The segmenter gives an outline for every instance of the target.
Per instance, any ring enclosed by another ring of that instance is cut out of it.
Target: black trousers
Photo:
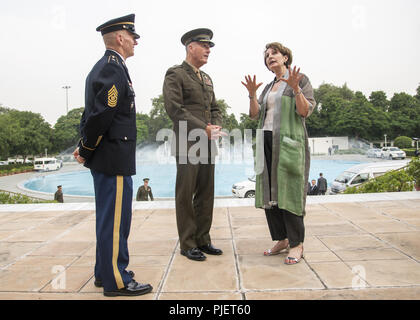
[[[273,241],[280,241],[285,239],[289,240],[290,247],[294,247],[304,242],[305,230],[303,216],[298,216],[274,205],[274,207],[270,209],[265,209],[266,216],[271,236]],[[264,152],[266,164],[268,172],[270,191],[271,189],[271,176],[272,154],[272,131],[264,131]]]

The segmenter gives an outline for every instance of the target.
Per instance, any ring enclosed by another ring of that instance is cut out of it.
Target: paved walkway
[[[135,298],[116,298],[145,300],[158,299],[234,299],[420,299],[420,192],[389,194],[309,197],[307,206],[305,252],[305,260],[294,266],[283,265],[284,254],[265,258],[261,253],[272,245],[263,210],[252,208],[252,200],[217,200],[211,234],[215,245],[224,250],[224,256],[209,256],[205,262],[193,262],[180,255],[173,202],[135,203],[129,244],[130,256],[130,269],[136,273],[136,279],[141,282],[150,282],[154,288],[153,293]],[[93,203],[70,204],[0,205],[0,299],[117,299],[104,297],[101,290],[93,285],[93,271],[95,251],[95,219]]]

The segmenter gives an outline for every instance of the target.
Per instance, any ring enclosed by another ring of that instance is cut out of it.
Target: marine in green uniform
[[[56,191],[54,196],[54,200],[60,203],[63,203],[64,202],[63,197],[62,186],[60,185],[58,186],[57,187],[57,191]]]
[[[173,123],[173,129],[175,136],[173,140],[172,153],[176,158],[177,166],[177,172],[175,193],[177,226],[180,242],[181,254],[192,260],[202,261],[207,258],[203,253],[218,255],[222,254],[222,250],[213,247],[209,232],[212,224],[214,195],[214,175],[215,139],[221,135],[221,126],[222,120],[220,108],[217,104],[213,88],[213,83],[209,75],[199,69],[207,62],[211,48],[215,44],[211,41],[213,34],[211,30],[202,28],[190,31],[183,35],[181,42],[186,48],[187,55],[182,64],[169,68],[166,73],[163,88],[164,106]],[[191,148],[197,144],[205,148]]]
[[[136,197],[136,201],[148,201],[150,196],[150,200],[153,201],[155,201],[154,200],[151,188],[152,187],[148,186],[149,178],[144,178],[143,181],[144,181],[144,185],[140,186],[138,189]]]

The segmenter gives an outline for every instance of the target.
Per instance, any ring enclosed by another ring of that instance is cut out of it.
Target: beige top
[[[271,91],[268,96],[267,100],[267,104],[266,115],[263,128],[264,131],[273,131],[274,107],[275,109],[275,96],[277,92],[278,91],[272,92],[274,91]]]

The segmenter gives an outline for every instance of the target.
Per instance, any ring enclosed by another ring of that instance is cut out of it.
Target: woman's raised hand
[[[244,77],[246,82],[241,81],[241,82],[247,89],[249,93],[249,96],[255,97],[256,93],[258,89],[263,83],[256,83],[256,76],[254,75],[252,79],[250,75]]]
[[[296,71],[296,65],[292,70],[290,67],[288,68],[289,72],[289,76],[288,79],[280,78],[280,80],[286,82],[296,93],[299,89],[299,83],[302,78],[303,78],[303,74],[300,74],[300,69],[299,67]]]

